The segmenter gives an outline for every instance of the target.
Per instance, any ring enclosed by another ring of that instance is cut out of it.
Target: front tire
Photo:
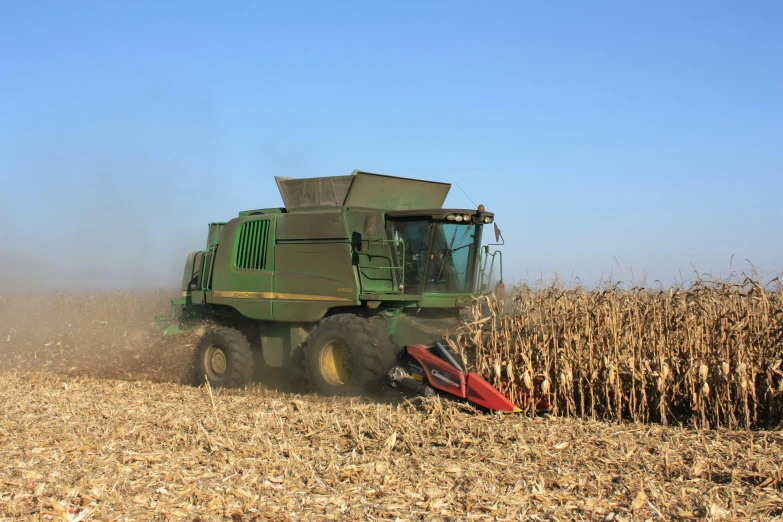
[[[394,364],[397,351],[387,333],[372,321],[356,315],[348,314],[341,314],[325,318],[317,325],[307,339],[304,360],[305,372],[311,388],[318,393],[327,396],[355,396],[380,390],[385,382],[387,373]]]
[[[254,362],[249,342],[242,333],[235,329],[227,327],[217,327],[206,333],[197,347],[196,354],[196,366],[198,374],[198,382],[204,384],[208,378],[210,386],[222,388],[238,388],[245,385],[253,374]]]

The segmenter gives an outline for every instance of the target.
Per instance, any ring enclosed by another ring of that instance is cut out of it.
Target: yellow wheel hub
[[[204,356],[206,364],[205,365],[211,377],[216,378],[222,377],[225,373],[227,369],[227,360],[226,355],[223,349],[216,345],[211,345],[206,351]]]
[[[338,386],[346,384],[350,378],[352,373],[352,357],[351,351],[347,344],[340,340],[334,340],[327,343],[320,352],[319,361],[320,372],[325,381],[329,384],[334,386]]]

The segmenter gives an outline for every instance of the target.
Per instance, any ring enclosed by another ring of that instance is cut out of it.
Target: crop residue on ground
[[[336,520],[500,519],[537,516],[542,520],[588,519],[763,518],[783,515],[781,464],[783,437],[773,433],[698,431],[637,424],[619,425],[563,419],[474,414],[442,402],[385,404],[321,398],[264,391],[220,391],[175,384],[11,372],[0,376],[0,498],[4,517],[65,520],[85,513],[85,520],[203,519],[208,520],[332,519]]]
[[[510,360],[517,393],[529,361],[532,375],[548,375],[560,416],[484,414],[441,400],[418,401],[393,394],[373,400],[328,399],[299,393],[280,371],[264,376],[247,389],[228,391],[193,386],[193,351],[199,332],[163,339],[153,317],[167,311],[169,296],[166,292],[24,296],[0,296],[0,519],[22,520],[202,520],[582,520],[770,520],[783,518],[783,432],[743,429],[743,421],[754,417],[738,415],[733,430],[667,426],[651,417],[628,422],[607,412],[602,422],[569,407],[570,388],[561,388],[562,353],[570,353],[575,379],[592,375],[577,364],[597,364],[600,386],[592,396],[601,408],[615,404],[601,397],[634,397],[633,376],[628,367],[618,366],[617,381],[606,379],[608,367],[599,357],[582,357],[574,318],[585,319],[580,313],[624,303],[631,316],[657,306],[654,298],[619,293],[600,302],[591,294],[552,293],[526,297],[520,304],[538,303],[545,316],[524,323],[520,316],[493,322],[481,331],[470,325],[471,340],[482,345],[481,372],[502,388]],[[767,321],[751,323],[752,334],[769,342],[743,352],[749,373],[769,362],[749,355],[773,356],[779,316],[772,312]],[[690,376],[677,387],[700,382],[689,366],[672,366],[672,374]],[[611,334],[609,319],[585,330],[587,338]],[[718,389],[736,400],[742,382],[734,371],[730,386]],[[535,351],[538,332],[526,330],[530,325],[555,333]],[[745,297],[727,295],[728,311],[744,310]],[[645,374],[644,390],[658,389],[654,374]],[[710,377],[720,377],[722,365],[712,360]],[[686,388],[670,387],[667,397],[680,397]],[[618,322],[618,339],[634,339]],[[769,311],[781,304],[777,294],[769,296]],[[651,355],[676,354],[675,345]],[[627,361],[619,350],[608,363]],[[736,412],[744,413],[744,402],[732,401]],[[772,382],[759,372],[755,383]]]

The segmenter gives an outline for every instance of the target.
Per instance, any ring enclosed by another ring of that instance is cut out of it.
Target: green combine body
[[[302,371],[316,391],[328,394],[360,393],[383,377],[404,345],[434,343],[458,323],[460,309],[470,304],[474,296],[488,291],[497,252],[482,246],[482,226],[493,223],[494,215],[480,206],[475,210],[442,208],[451,185],[355,171],[351,175],[302,179],[276,178],[285,207],[243,211],[230,221],[209,224],[206,249],[189,253],[184,270],[181,299],[173,301],[172,321],[178,306],[183,308],[180,324],[166,324],[167,318],[159,317],[166,335],[177,334],[189,318],[210,317],[223,324],[205,335],[197,350],[197,369],[202,380],[207,378],[213,386],[241,387],[250,377],[255,359],[260,357],[266,365]],[[495,225],[496,242],[500,233]]]

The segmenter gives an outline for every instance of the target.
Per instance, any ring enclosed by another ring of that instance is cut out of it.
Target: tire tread
[[[394,363],[397,351],[387,333],[370,319],[354,314],[339,314],[324,318],[310,334],[305,344],[305,350],[304,365],[309,387],[314,388],[307,366],[310,360],[307,354],[309,341],[315,335],[325,329],[336,328],[343,332],[347,332],[355,341],[355,346],[361,350],[364,363],[358,381],[358,390],[354,387],[349,387],[344,391],[348,394],[365,391],[371,386],[381,383],[388,370]]]
[[[245,385],[252,378],[254,364],[250,344],[247,339],[239,330],[224,326],[220,326],[212,329],[204,335],[197,349],[197,370],[201,364],[202,351],[207,346],[217,341],[222,345],[227,352],[227,357],[233,360],[231,367],[231,373],[227,384],[221,385],[231,388],[238,388]],[[205,375],[198,375],[199,382],[205,382]]]

